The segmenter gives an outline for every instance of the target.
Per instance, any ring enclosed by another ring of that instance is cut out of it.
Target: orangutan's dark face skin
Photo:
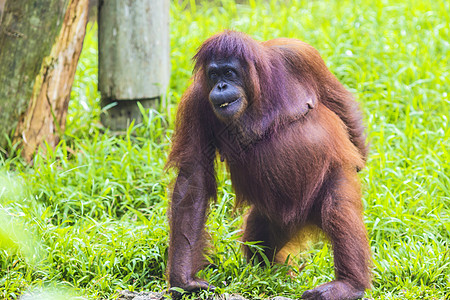
[[[206,74],[211,90],[209,94],[209,100],[217,117],[222,120],[235,119],[244,111],[247,105],[247,100],[244,89],[244,84],[242,76],[242,67],[238,60],[233,58],[228,59],[214,60],[209,63],[206,69]]]

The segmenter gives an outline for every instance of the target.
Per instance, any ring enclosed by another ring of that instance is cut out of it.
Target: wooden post
[[[102,98],[102,107],[109,106],[107,113],[102,115],[102,123],[113,130],[125,130],[133,118],[139,123],[142,118],[136,102],[140,102],[145,108],[155,107],[158,99],[163,100],[168,86],[170,68],[169,63],[169,0],[136,0],[132,1],[114,0],[99,0],[99,88]],[[110,107],[113,102],[116,106]]]

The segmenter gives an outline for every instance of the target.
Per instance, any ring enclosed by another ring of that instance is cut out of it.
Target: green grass
[[[167,257],[168,229],[166,213],[169,188],[175,174],[163,170],[170,143],[176,105],[188,84],[192,69],[191,58],[202,41],[215,32],[228,28],[244,31],[260,41],[282,36],[303,39],[320,51],[330,69],[355,95],[363,108],[372,150],[367,166],[360,174],[364,187],[365,217],[374,259],[374,287],[366,296],[375,299],[450,299],[450,68],[450,5],[446,0],[428,1],[269,1],[255,0],[239,4],[229,0],[196,3],[191,0],[171,3],[171,83],[169,91],[169,114],[146,113],[144,124],[130,127],[125,136],[116,136],[103,131],[99,123],[99,95],[97,91],[97,64],[96,27],[90,24],[72,93],[67,127],[63,141],[53,150],[41,151],[30,168],[18,156],[20,150],[11,150],[10,158],[0,158],[0,299],[16,299],[26,291],[55,290],[85,297],[89,299],[113,299],[118,289],[145,290],[161,290],[167,287],[164,274]],[[239,293],[252,298],[280,295],[298,298],[304,290],[333,278],[333,261],[329,244],[321,243],[302,255],[299,262],[307,265],[296,277],[288,276],[290,269],[284,266],[262,269],[246,265],[239,250],[239,231],[243,214],[232,210],[234,195],[225,171],[219,171],[219,201],[213,205],[208,223],[213,249],[208,257],[214,264],[200,273],[224,293]]]

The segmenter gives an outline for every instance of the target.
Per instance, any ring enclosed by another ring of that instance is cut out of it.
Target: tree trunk
[[[39,74],[35,82],[35,92],[32,96],[27,111],[21,118],[14,137],[23,139],[23,155],[26,159],[30,159],[36,150],[42,143],[45,140],[51,147],[55,147],[59,142],[65,128],[67,111],[70,98],[70,93],[85,35],[88,16],[88,4],[89,0],[71,0],[65,15],[63,25],[56,43],[53,46],[50,55],[46,57],[43,63]]]
[[[124,130],[133,118],[139,122],[141,115],[136,104],[139,100],[144,107],[151,107],[155,99],[165,94],[168,85],[170,68],[169,61],[169,0],[135,0],[131,1],[115,0],[99,0],[99,87],[102,97],[102,107],[116,101],[116,106],[109,109],[109,114],[102,116],[102,123],[114,130]]]
[[[62,24],[63,17],[69,0],[8,0],[5,7],[0,32],[0,145],[4,145],[7,135],[16,127],[19,119],[26,109],[32,93],[34,83],[44,57],[48,55]]]
[[[87,17],[88,0],[7,0],[0,35],[0,80],[1,84],[0,95],[0,132],[8,133],[15,129],[15,142],[22,141],[24,149],[22,153],[26,159],[30,159],[37,148],[46,140],[51,147],[57,144],[65,126],[65,120],[71,87],[73,80],[85,33]],[[3,135],[0,139],[0,146],[5,144],[5,139]]]

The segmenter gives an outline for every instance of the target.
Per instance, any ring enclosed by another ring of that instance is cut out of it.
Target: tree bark
[[[44,57],[48,55],[62,24],[63,17],[69,0],[7,0],[5,7],[0,32],[0,139],[0,145],[4,145],[6,140],[5,134],[8,135],[17,125],[20,116],[25,112],[33,90],[34,83]]]
[[[29,160],[38,147],[46,140],[50,146],[54,146],[59,142],[59,138],[64,129],[68,103],[72,84],[85,33],[87,17],[88,0],[8,0],[5,7],[3,19],[0,30],[0,127],[0,147],[5,146],[7,140],[6,136],[14,136],[14,142],[23,142],[23,156]],[[14,135],[10,133],[15,129]]]
[[[88,6],[89,0],[71,0],[65,15],[62,27],[56,42],[53,46],[50,55],[44,59],[39,75],[36,77],[35,88],[30,101],[26,112],[21,118],[16,131],[15,138],[18,142],[21,138],[23,142],[23,156],[29,160],[40,145],[45,140],[51,147],[55,147],[59,142],[65,128],[66,122],[66,118],[70,96],[71,89],[74,78],[86,31],[86,26],[88,18]]]

